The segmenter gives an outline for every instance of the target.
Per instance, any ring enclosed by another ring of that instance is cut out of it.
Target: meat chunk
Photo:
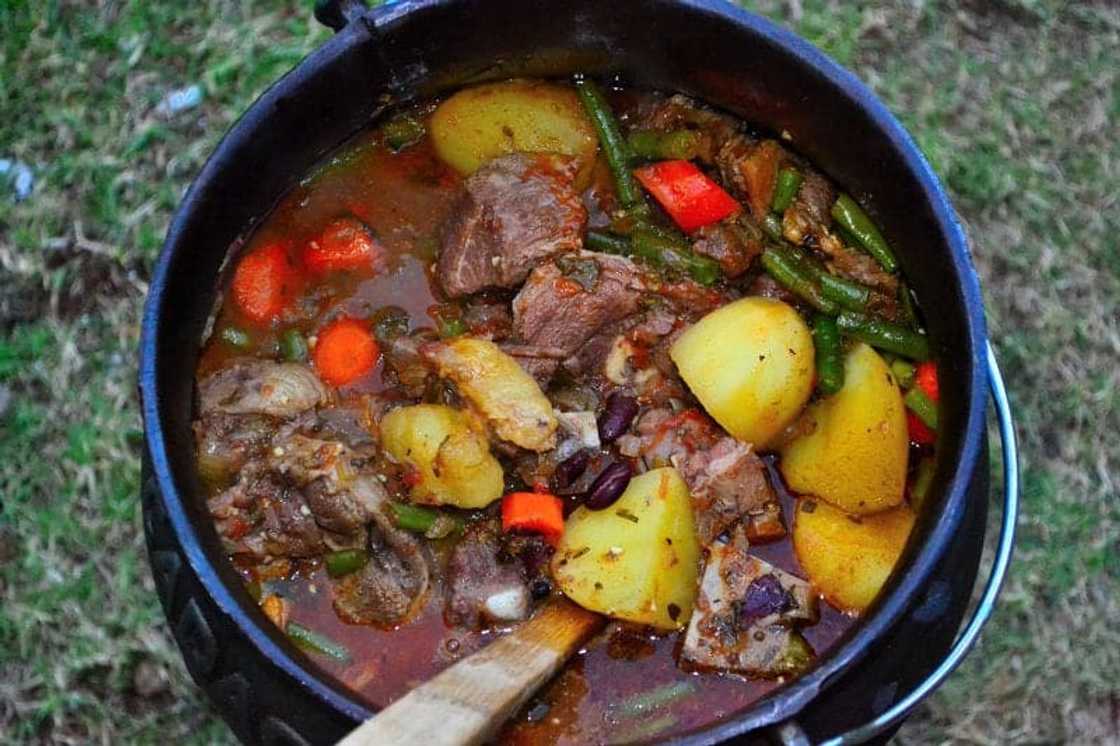
[[[692,247],[695,252],[718,262],[725,276],[732,279],[744,273],[764,248],[762,237],[755,226],[734,217],[721,222],[702,227],[695,234]]]
[[[238,482],[208,502],[208,507],[227,551],[232,554],[250,555],[262,560],[276,557],[293,558],[310,558],[320,555],[326,548],[322,531],[316,523],[304,496],[298,490],[292,489],[274,474],[257,468],[243,469]]]
[[[279,363],[267,360],[247,359],[236,361],[231,365],[208,376],[199,382],[200,413],[204,415],[215,412],[230,414],[254,414],[288,418],[326,402],[329,396],[328,390],[308,366],[296,363]]]
[[[716,112],[681,94],[677,94],[665,99],[658,99],[642,107],[637,114],[638,128],[655,130],[663,132],[682,129],[698,130],[703,136],[698,159],[708,163],[712,162],[723,144],[738,133],[740,127],[732,117]]]
[[[482,521],[471,526],[453,551],[448,566],[448,596],[445,614],[449,623],[460,626],[475,627],[484,622],[509,623],[527,618],[530,610],[531,594],[526,579],[523,565],[516,560],[501,562],[502,548],[497,521]]]
[[[276,419],[263,415],[233,415],[219,412],[202,415],[193,425],[196,441],[199,476],[210,486],[226,486],[249,459],[258,455],[271,439],[277,425]]]
[[[725,183],[729,185],[734,193],[747,201],[756,220],[762,220],[769,212],[779,168],[787,157],[783,148],[774,140],[754,141],[744,135],[736,135],[722,144],[715,160]]]
[[[643,291],[647,288],[647,276],[632,262],[625,258],[582,251],[574,260],[589,265],[571,270],[566,274],[560,263],[552,262],[536,268],[513,301],[514,333],[522,341],[531,345],[552,347],[567,358],[574,357],[586,343],[613,325],[636,313],[639,309]],[[549,377],[559,364],[559,360],[535,358],[536,375]]]
[[[809,170],[804,175],[802,183],[793,201],[783,215],[783,235],[789,242],[799,245],[811,236],[819,238],[825,235],[831,220],[830,212],[837,195],[831,184],[821,175]]]
[[[430,586],[430,570],[421,545],[417,539],[395,527],[383,512],[379,511],[378,518],[370,527],[368,548],[370,559],[361,570],[344,577],[334,585],[334,607],[339,616],[349,623],[378,625],[388,627],[405,622],[422,607]]]
[[[422,358],[420,350],[423,345],[439,338],[433,333],[417,332],[410,334],[404,334],[395,336],[383,343],[383,348],[386,371],[402,386],[409,397],[418,398],[422,396],[427,385],[432,371]]]
[[[665,409],[652,409],[642,415],[638,422],[637,435],[620,444],[625,454],[640,456],[649,469],[664,465],[675,465],[689,487],[698,535],[702,545],[709,546],[722,534],[741,520],[751,522],[753,516],[761,517],[772,512],[776,497],[767,479],[763,462],[754,454],[752,446],[723,434],[715,423],[697,410],[687,410],[676,415]]]
[[[537,264],[562,253],[579,249],[588,214],[573,185],[577,166],[574,160],[556,156],[513,154],[492,160],[467,180],[465,194],[455,208],[445,230],[436,275],[448,297],[460,297],[488,288],[517,287]]]
[[[812,650],[795,628],[801,624],[815,622],[818,613],[816,597],[807,582],[750,555],[748,542],[741,531],[736,531],[729,544],[718,543],[712,546],[681,654],[682,660],[699,667],[763,676],[774,677],[799,673],[812,661]]]

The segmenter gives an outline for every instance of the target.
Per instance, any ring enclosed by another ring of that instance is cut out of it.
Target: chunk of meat
[[[765,514],[777,499],[767,479],[763,462],[754,454],[752,446],[725,435],[709,418],[694,409],[675,414],[665,409],[652,409],[643,414],[637,423],[637,438],[621,445],[625,453],[641,456],[648,469],[670,464],[676,467],[689,487],[698,535],[703,546],[710,546],[722,534],[741,520],[751,521],[751,516]]]
[[[232,554],[250,555],[262,560],[275,557],[296,558],[310,558],[320,555],[326,548],[322,531],[316,522],[303,494],[285,484],[277,475],[259,468],[244,468],[236,484],[208,501],[208,507],[227,551]]]
[[[784,213],[782,222],[783,236],[793,244],[800,245],[810,237],[820,238],[828,234],[828,229],[831,219],[830,211],[837,195],[829,181],[819,174],[810,170],[804,173],[801,185],[793,201]]]
[[[431,370],[420,354],[421,346],[439,338],[432,332],[416,332],[414,333],[394,336],[382,346],[385,362],[385,370],[402,386],[409,397],[420,398],[427,387]]]
[[[729,185],[734,193],[746,199],[756,220],[762,220],[770,211],[778,170],[787,158],[784,150],[776,140],[754,141],[744,135],[735,135],[724,142],[715,158],[724,182]]]
[[[560,253],[579,250],[588,214],[573,184],[578,164],[572,159],[547,155],[512,154],[495,159],[480,169],[467,180],[465,193],[455,208],[445,230],[436,274],[446,294],[454,299],[488,288],[515,287],[523,281],[535,265]]]
[[[508,302],[494,301],[477,297],[471,299],[465,304],[463,309],[462,320],[472,335],[489,339],[496,342],[500,342],[508,339],[512,332],[512,317]]]
[[[648,285],[647,275],[631,261],[625,258],[582,251],[578,256],[579,260],[593,263],[596,268],[593,281],[583,283],[566,275],[555,261],[536,268],[513,301],[514,335],[527,344],[554,348],[565,357],[572,357],[591,339],[639,310],[642,294]],[[558,360],[533,358],[542,361],[533,364],[545,369],[549,377],[559,364]]]
[[[430,586],[430,570],[421,545],[417,539],[395,527],[382,511],[378,511],[378,518],[370,527],[368,548],[370,559],[361,570],[346,576],[334,584],[334,610],[345,621],[356,624],[371,624],[388,627],[404,623],[422,607]]]
[[[699,159],[706,163],[711,163],[723,144],[738,133],[739,125],[732,117],[716,112],[681,94],[677,94],[665,99],[655,99],[650,103],[643,105],[636,115],[637,127],[641,129],[650,129],[664,132],[682,129],[690,129],[698,131],[704,136],[699,149]]]
[[[216,412],[231,414],[257,414],[283,418],[288,418],[328,401],[329,391],[308,365],[293,363],[279,363],[266,360],[239,360],[201,380],[198,385],[201,415]]]
[[[681,655],[682,660],[699,667],[754,675],[774,677],[798,673],[812,661],[812,650],[795,628],[802,624],[815,622],[818,614],[816,596],[807,582],[748,554],[749,543],[741,531],[736,531],[728,544],[717,543],[711,547],[697,600],[686,635]]]
[[[732,279],[744,273],[764,248],[762,237],[755,226],[734,217],[721,222],[702,227],[694,235],[692,248],[694,252],[718,261],[725,276]]]
[[[514,561],[501,562],[502,547],[499,528],[496,521],[487,520],[473,524],[453,550],[448,566],[448,596],[445,616],[450,624],[475,628],[481,623],[508,623],[528,618],[531,602],[531,595],[521,563]]]
[[[274,418],[263,415],[233,415],[219,412],[202,415],[193,425],[196,441],[199,475],[208,486],[226,486],[248,460],[258,455],[270,441],[278,423]]]

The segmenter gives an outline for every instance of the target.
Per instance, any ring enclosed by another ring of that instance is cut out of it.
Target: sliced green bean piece
[[[904,389],[910,388],[914,381],[915,369],[913,365],[901,359],[894,359],[890,365],[891,371],[899,385]]]
[[[802,182],[802,175],[797,169],[787,167],[780,170],[777,179],[771,205],[773,212],[780,214],[786,210],[796,196]]]
[[[643,202],[641,190],[630,169],[629,162],[629,152],[611,108],[599,86],[588,78],[580,78],[575,83],[576,90],[597,132],[600,143],[614,179],[620,202],[624,208],[630,208]]]
[[[341,577],[360,570],[367,563],[369,558],[367,553],[360,549],[347,549],[329,553],[323,558],[328,574],[332,577]]]
[[[248,333],[237,327],[229,326],[224,328],[220,334],[220,338],[226,343],[235,348],[240,349],[245,349],[249,347],[251,343],[251,339]]]
[[[633,727],[626,729],[622,732],[621,737],[618,741],[611,741],[611,743],[630,743],[647,740],[660,734],[676,725],[678,721],[674,715],[664,715],[654,719],[637,724]]]
[[[342,662],[349,662],[352,657],[350,651],[344,646],[317,632],[295,622],[288,622],[286,629],[287,635],[301,648],[330,657]]]
[[[386,144],[394,151],[398,151],[416,143],[423,138],[426,133],[424,124],[409,114],[402,114],[391,119],[381,127],[381,132]]]
[[[804,271],[820,285],[823,296],[845,309],[855,311],[866,311],[871,299],[871,288],[831,273],[821,264],[798,249],[782,247],[797,261]]]
[[[630,152],[639,159],[650,160],[691,160],[698,157],[703,150],[704,136],[700,131],[684,129],[667,132],[661,132],[649,130],[640,130],[629,133],[627,141]]]
[[[846,194],[841,194],[832,207],[831,214],[838,224],[852,234],[869,254],[873,256],[887,272],[894,272],[897,268],[897,262],[890,247],[874,223],[853,198]]]
[[[595,231],[588,231],[585,242],[585,246],[589,249],[594,251],[624,256],[630,253],[631,249],[630,241],[626,237]]]
[[[717,282],[721,274],[720,265],[714,260],[694,254],[690,249],[658,232],[644,226],[634,231],[630,239],[633,254],[644,259],[656,266],[662,266],[683,272],[702,285],[711,286]]]
[[[928,496],[935,472],[935,462],[934,458],[926,456],[919,461],[911,486],[909,496],[912,510],[916,513],[920,513],[925,501]]]
[[[909,327],[916,328],[919,326],[919,321],[916,307],[912,295],[906,282],[900,282],[898,289],[898,298],[899,308],[902,314],[903,319]]]
[[[287,330],[281,335],[280,342],[280,349],[282,357],[287,361],[292,362],[302,362],[307,360],[309,354],[307,341],[299,330],[292,328]]]
[[[619,703],[617,710],[618,714],[623,717],[634,717],[644,715],[655,709],[687,696],[696,690],[696,684],[691,681],[686,680],[671,682],[647,691],[630,696]]]
[[[429,538],[442,538],[452,533],[462,529],[462,522],[458,519],[449,515],[445,512],[404,503],[392,503],[392,509],[398,525],[402,529],[421,534]]]
[[[930,355],[928,340],[924,335],[888,322],[845,310],[837,319],[838,327],[842,333],[876,347],[911,359],[921,361],[929,359]]]
[[[815,358],[818,382],[818,386],[824,394],[834,394],[842,388],[844,381],[844,365],[841,344],[841,337],[834,318],[821,314],[816,314],[813,320],[812,335],[815,348]]]
[[[931,429],[936,431],[938,427],[938,417],[937,406],[919,387],[915,386],[904,395],[904,403],[921,421]]]
[[[761,262],[765,270],[780,284],[821,312],[830,315],[836,315],[839,310],[838,306],[823,295],[820,285],[800,267],[798,263],[785,249],[773,246],[766,249],[761,256]]]
[[[449,318],[441,317],[437,319],[438,334],[441,338],[446,339],[464,335],[468,330],[466,324],[460,318]]]
[[[769,213],[762,219],[762,227],[765,233],[772,239],[779,242],[784,240],[783,236],[782,221],[776,214]]]

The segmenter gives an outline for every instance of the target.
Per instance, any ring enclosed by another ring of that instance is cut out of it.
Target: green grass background
[[[38,178],[31,199],[18,204],[0,187],[0,743],[223,743],[232,738],[190,682],[166,631],[144,558],[137,493],[140,435],[134,382],[140,313],[148,276],[172,210],[222,133],[260,92],[328,36],[311,19],[309,3],[250,0],[86,0],[0,0],[0,155],[31,163]],[[1012,392],[1023,444],[1024,504],[1018,555],[1000,607],[981,644],[949,684],[919,710],[899,735],[902,743],[1100,743],[1120,741],[1120,509],[1117,486],[1120,475],[1120,249],[1120,8],[1114,1],[1004,0],[908,0],[881,4],[807,0],[746,3],[802,34],[869,82],[909,127],[950,189],[969,227],[984,285],[991,328]],[[155,110],[167,92],[196,82],[206,93],[201,106],[169,118]]]

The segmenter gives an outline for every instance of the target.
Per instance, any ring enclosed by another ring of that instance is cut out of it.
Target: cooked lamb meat
[[[588,214],[573,185],[577,166],[575,161],[557,156],[514,154],[494,159],[467,179],[465,194],[457,205],[446,227],[436,275],[449,297],[460,297],[488,288],[515,287],[523,281],[535,265],[559,254],[579,249]]]
[[[334,585],[334,607],[339,616],[350,623],[363,624],[375,624],[387,627],[405,622],[422,607],[430,585],[430,570],[421,545],[414,537],[392,525],[391,521],[379,511],[379,516],[369,531],[369,562],[359,571],[345,576]]]
[[[718,261],[725,276],[732,279],[744,273],[764,248],[761,234],[745,220],[731,218],[721,222],[700,228],[694,236],[692,248],[697,253]]]
[[[770,210],[778,170],[787,157],[783,148],[774,140],[754,141],[744,135],[737,135],[725,141],[716,156],[716,161],[724,181],[732,187],[733,193],[747,201],[756,220],[762,220]]]
[[[644,273],[632,262],[625,258],[582,251],[575,259],[595,266],[594,272],[580,269],[577,277],[567,275],[558,263],[552,262],[536,267],[513,302],[514,332],[518,338],[528,344],[558,348],[567,356],[575,355],[584,344],[611,325],[632,315],[638,311],[646,281]],[[534,363],[544,367],[547,363]]]
[[[317,556],[325,550],[324,535],[315,520],[303,494],[287,485],[275,474],[256,468],[245,468],[242,472],[238,482],[208,502],[208,506],[227,549],[232,554],[251,555],[263,560],[273,557],[308,558]]]
[[[477,297],[473,297],[465,303],[463,310],[462,321],[473,335],[490,339],[496,342],[504,341],[509,337],[512,331],[512,317],[508,302],[492,301]]]
[[[700,160],[711,163],[722,145],[739,131],[739,125],[731,117],[716,112],[683,95],[677,94],[665,99],[658,99],[649,105],[642,107],[637,116],[638,129],[651,129],[663,132],[685,128],[699,130],[705,137],[699,155]]]
[[[827,228],[830,222],[830,210],[836,199],[836,193],[829,181],[816,172],[810,171],[804,174],[802,183],[793,201],[783,214],[783,236],[794,245],[800,245],[812,236],[819,237],[827,233]]]
[[[422,396],[427,385],[431,371],[420,354],[420,347],[424,344],[438,338],[434,333],[425,331],[395,336],[382,347],[386,370],[401,385],[408,396],[418,398]]]
[[[676,415],[665,409],[652,409],[643,414],[637,424],[637,435],[619,443],[625,455],[640,456],[648,468],[671,464],[676,467],[689,487],[699,539],[707,547],[737,522],[766,514],[770,505],[776,504],[776,498],[766,477],[764,464],[753,452],[753,447],[723,434],[716,424],[697,410],[687,410]]]
[[[276,425],[276,419],[263,415],[235,415],[216,412],[203,416],[193,424],[197,447],[199,474],[209,486],[226,486],[248,460],[259,454],[272,438]]]
[[[230,414],[260,414],[283,418],[287,418],[326,402],[329,396],[328,391],[309,366],[296,363],[281,363],[257,359],[243,359],[199,381],[200,412],[204,415],[214,412]]]
[[[501,562],[502,547],[500,539],[500,528],[496,521],[487,520],[473,524],[453,551],[448,566],[448,597],[445,615],[450,624],[475,628],[482,622],[507,623],[527,618],[530,610],[531,594],[526,579],[523,565],[517,561]]]
[[[816,597],[808,583],[748,554],[749,543],[742,532],[737,530],[728,544],[717,543],[711,547],[699,594],[689,625],[681,655],[682,660],[697,666],[747,674],[773,677],[798,673],[811,662],[812,650],[794,627],[817,620]]]

